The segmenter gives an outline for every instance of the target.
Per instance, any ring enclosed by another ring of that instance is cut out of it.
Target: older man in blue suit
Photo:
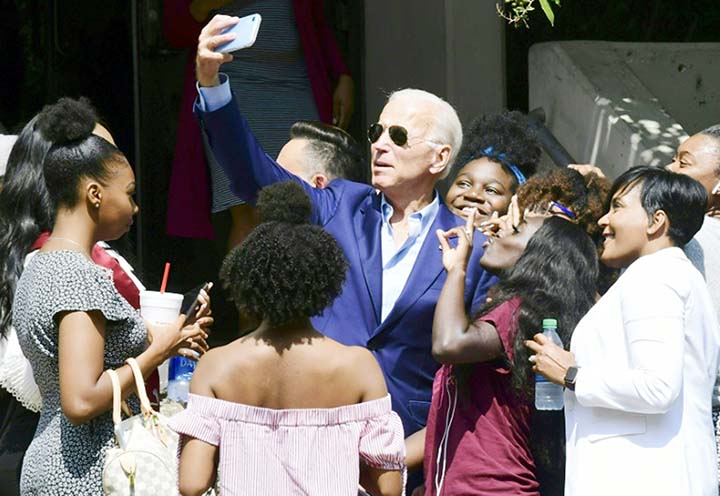
[[[281,167],[262,150],[234,102],[226,77],[218,73],[221,65],[232,57],[212,50],[231,36],[219,34],[222,29],[236,22],[236,18],[216,15],[205,28],[199,38],[197,68],[199,94],[196,111],[207,134],[212,151],[230,179],[234,193],[253,204],[260,188],[279,181],[292,180],[302,184],[313,202],[313,221],[334,235],[343,248],[350,265],[347,281],[340,296],[313,323],[319,331],[345,344],[363,346],[373,351],[384,372],[395,411],[401,416],[407,436],[424,427],[430,403],[433,378],[438,366],[431,356],[431,336],[434,308],[446,277],[435,231],[455,227],[464,222],[447,209],[435,188],[437,181],[447,175],[462,142],[461,124],[453,108],[437,96],[420,90],[402,90],[391,95],[378,120],[368,131],[372,154],[372,186],[336,178],[324,189],[315,189]],[[481,249],[476,247],[468,267],[465,302],[468,311],[484,302],[487,289],[496,280],[480,268]],[[482,246],[481,234],[475,233],[475,247]]]

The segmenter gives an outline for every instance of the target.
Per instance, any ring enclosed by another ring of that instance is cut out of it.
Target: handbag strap
[[[140,401],[142,412],[145,414],[150,414],[155,413],[151,405],[146,391],[143,377],[140,369],[135,359],[131,357],[125,360],[130,365],[135,381],[137,391],[137,395]]]
[[[105,370],[109,376],[111,380],[113,392],[113,422],[117,427],[121,422],[121,390],[119,378],[116,372],[111,369]]]

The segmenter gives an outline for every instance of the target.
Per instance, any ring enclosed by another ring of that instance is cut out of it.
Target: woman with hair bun
[[[286,181],[262,189],[257,203],[262,223],[222,262],[221,277],[239,310],[262,322],[254,332],[207,353],[200,361],[192,379],[187,410],[172,419],[171,426],[183,435],[184,446],[179,461],[179,481],[181,495],[202,495],[216,480],[220,494],[278,494],[357,495],[362,465],[363,485],[374,495],[400,495],[403,489],[404,449],[401,419],[393,411],[382,372],[373,355],[364,348],[345,346],[316,331],[309,318],[320,313],[340,293],[346,278],[347,262],[337,242],[325,229],[309,224],[312,202],[299,184]]]
[[[93,263],[92,251],[98,241],[116,239],[127,232],[138,209],[133,200],[134,174],[123,154],[107,140],[93,133],[97,119],[91,108],[72,99],[61,99],[58,103],[44,108],[34,124],[49,144],[44,160],[44,174],[50,206],[54,215],[52,233],[24,270],[17,284],[12,311],[12,321],[23,353],[30,362],[42,397],[42,407],[37,430],[23,462],[20,492],[24,495],[96,495],[102,492],[101,475],[106,450],[113,446],[113,424],[110,413],[113,395],[110,377],[103,371],[116,368],[125,397],[134,390],[134,380],[126,359],[134,356],[145,376],[185,345],[203,352],[206,348],[204,328],[213,322],[208,316],[200,319],[192,326],[183,327],[182,317],[173,325],[146,325],[135,310],[114,286],[111,272]],[[137,400],[132,396],[129,401],[137,412]]]
[[[34,435],[41,407],[41,396],[34,379],[31,365],[22,353],[15,329],[11,326],[13,301],[17,283],[25,266],[48,239],[54,219],[54,215],[43,173],[44,160],[52,144],[42,133],[36,115],[24,127],[17,138],[8,158],[4,189],[0,193],[0,287],[4,287],[0,297],[0,485],[7,496],[19,495],[20,472],[23,456]],[[113,283],[120,293],[134,308],[139,309],[139,292],[146,289],[136,276],[130,263],[107,243],[100,241],[93,248],[92,257],[94,262],[113,271]],[[114,145],[113,137],[99,121],[96,111],[87,99],[64,99],[64,107],[75,109],[95,121],[93,133]],[[159,403],[159,376],[154,371],[145,381],[151,403],[155,398]],[[205,298],[206,309],[209,309],[209,298]]]

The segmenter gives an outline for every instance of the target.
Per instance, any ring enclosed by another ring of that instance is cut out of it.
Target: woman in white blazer
[[[525,344],[534,351],[534,369],[555,383],[566,385],[565,402],[567,454],[565,496],[621,495],[702,496],[718,494],[714,438],[711,417],[711,396],[718,365],[720,329],[706,283],[680,249],[701,227],[707,198],[703,187],[691,178],[653,167],[640,166],[626,171],[613,183],[609,212],[599,221],[604,237],[602,260],[606,265],[627,269],[575,328],[569,353],[550,343],[541,334]]]

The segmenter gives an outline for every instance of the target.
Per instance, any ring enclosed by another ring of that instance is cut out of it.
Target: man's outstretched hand
[[[199,37],[196,60],[196,77],[200,86],[216,86],[220,84],[219,77],[219,70],[221,65],[232,60],[232,55],[225,53],[216,52],[215,48],[220,45],[231,41],[235,38],[235,34],[219,34],[225,29],[235,24],[239,21],[238,17],[222,15],[216,15],[210,21],[202,30]]]

